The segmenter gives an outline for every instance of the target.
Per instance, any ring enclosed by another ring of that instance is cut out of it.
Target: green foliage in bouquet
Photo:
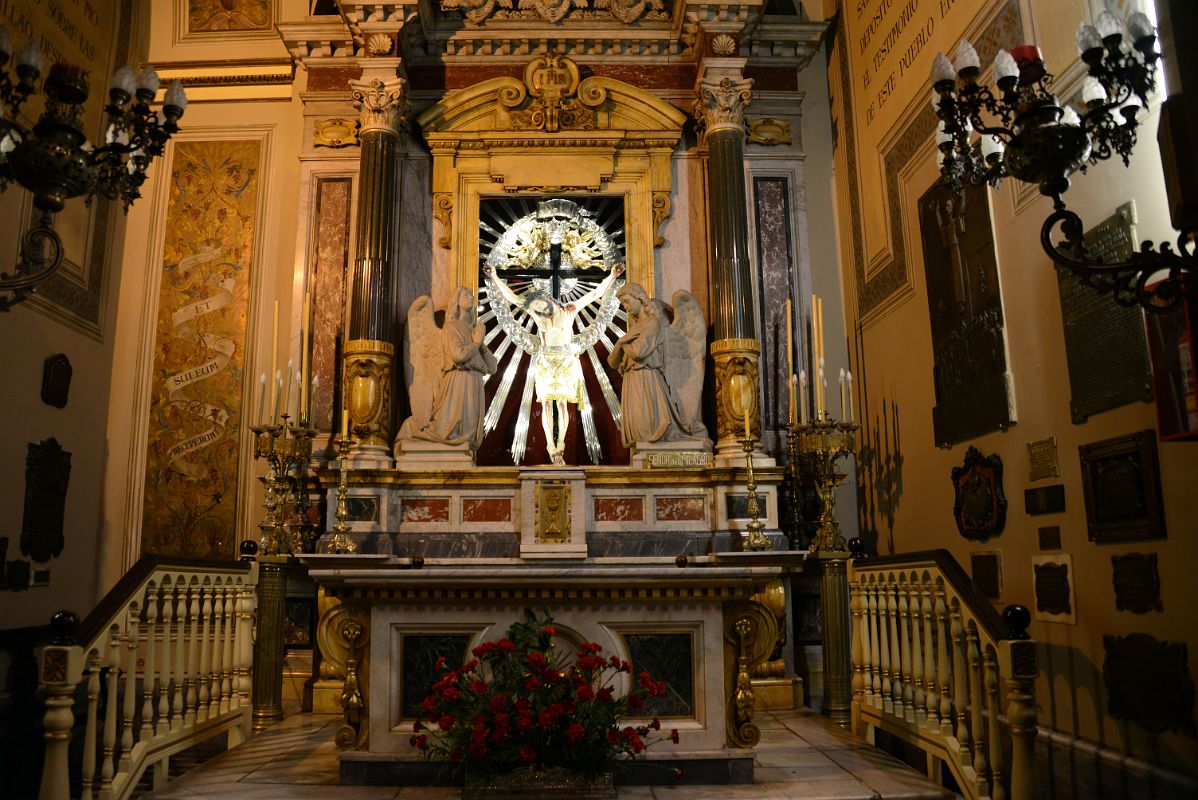
[[[678,743],[678,730],[662,735],[659,720],[635,726],[618,724],[629,712],[641,709],[646,698],[665,695],[666,686],[642,671],[627,695],[616,697],[612,685],[617,674],[631,672],[630,664],[613,655],[605,660],[600,644],[583,643],[573,665],[563,667],[550,643],[555,631],[548,613],[542,619],[526,609],[525,618],[512,624],[502,639],[482,644],[472,650],[474,657],[457,670],[448,669],[441,657],[436,664],[440,676],[423,702],[423,714],[415,723],[411,744],[430,758],[443,757],[472,775],[503,774],[522,767],[541,769],[559,767],[589,776],[607,772],[664,737]]]

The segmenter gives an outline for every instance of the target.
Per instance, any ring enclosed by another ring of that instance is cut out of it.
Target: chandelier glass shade
[[[1181,232],[1176,251],[1168,242],[1158,249],[1148,242],[1126,262],[1106,263],[1086,251],[1083,220],[1063,202],[1073,173],[1117,156],[1129,167],[1141,115],[1156,87],[1156,30],[1145,15],[1136,11],[1125,21],[1104,10],[1093,25],[1081,23],[1076,39],[1080,57],[1088,69],[1077,108],[1062,102],[1052,93],[1053,76],[1048,72],[1039,49],[1033,45],[998,51],[992,66],[994,87],[981,83],[981,63],[971,43],[961,40],[951,59],[939,52],[932,67],[933,105],[939,120],[935,139],[942,184],[957,192],[967,183],[997,186],[1007,176],[1038,186],[1041,193],[1053,199],[1054,208],[1041,229],[1042,247],[1059,267],[1075,273],[1086,285],[1112,294],[1117,302],[1161,312],[1175,309],[1194,288],[1193,230]],[[1065,238],[1054,241],[1057,230]]]
[[[105,109],[107,124],[102,145],[89,142],[83,130],[82,116],[90,92],[87,70],[60,62],[51,66],[40,84],[45,107],[32,127],[23,123],[19,115],[22,105],[32,96],[45,69],[44,57],[32,39],[13,57],[10,33],[0,26],[0,192],[14,182],[31,193],[38,220],[22,237],[19,260],[13,273],[0,273],[0,312],[21,301],[62,264],[62,241],[53,227],[53,215],[63,209],[67,200],[82,196],[89,202],[94,196],[122,201],[125,209],[138,197],[150,162],[161,155],[188,103],[184,92],[177,80],[168,87],[161,110],[152,109],[160,79],[149,65],[138,77],[130,67],[119,68],[110,82]]]

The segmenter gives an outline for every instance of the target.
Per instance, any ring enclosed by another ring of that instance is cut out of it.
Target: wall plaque
[[[1052,513],[1060,513],[1065,511],[1065,488],[1063,484],[1057,484],[1048,486],[1026,489],[1024,493],[1025,505],[1025,512],[1029,515],[1038,515]]]
[[[1112,580],[1115,596],[1116,608],[1121,611],[1130,611],[1134,613],[1144,613],[1163,610],[1160,595],[1160,582],[1156,554],[1130,553],[1112,556]]]
[[[1109,713],[1114,717],[1128,720],[1153,733],[1176,730],[1191,736],[1195,735],[1194,710],[1195,695],[1193,682],[1189,674],[1186,644],[1161,641],[1147,634],[1135,633],[1124,637],[1108,635],[1103,637],[1105,653],[1103,672],[1107,693]]]
[[[1048,556],[1032,556],[1035,599],[1033,615],[1037,620],[1072,624],[1076,622],[1076,605],[1074,599],[1072,558],[1068,554]]]
[[[1004,323],[987,187],[972,186],[959,195],[938,184],[922,196],[918,204],[932,334],[936,404],[933,410],[934,437],[939,447],[969,440],[987,432],[1006,428],[1013,421],[1010,402],[1010,382],[1007,370]]]
[[[1162,504],[1155,430],[1147,430],[1136,433],[1079,446],[1089,540],[1101,543],[1158,538],[1165,537],[1165,522]]]
[[[1002,461],[998,454],[984,456],[976,448],[969,446],[962,467],[953,467],[951,476],[955,492],[954,516],[959,532],[967,539],[982,541],[1000,533],[1004,527],[1007,504],[1002,487]]]
[[[1066,271],[1058,270],[1058,281],[1071,395],[1071,413],[1074,424],[1084,423],[1090,415],[1137,401],[1150,401],[1153,397],[1152,385],[1142,311],[1137,307],[1117,306]],[[1133,254],[1135,247],[1135,210],[1132,201],[1119,207],[1116,213],[1085,233],[1085,243],[1089,252],[1106,260],[1125,260]]]
[[[1028,481],[1036,481],[1053,477],[1059,477],[1059,463],[1056,436],[1027,443],[1028,458],[1029,464]]]
[[[987,599],[995,601],[1002,601],[1002,591],[1001,551],[992,550],[971,552],[970,557],[972,578],[974,583]]]
[[[63,528],[66,496],[69,481],[71,453],[64,451],[55,438],[51,437],[37,444],[29,443],[27,452],[24,509],[20,542],[21,552],[40,564],[61,554],[64,544]]]
[[[1038,528],[1039,550],[1057,550],[1061,549],[1061,538],[1059,526],[1047,526]]]
[[[41,391],[41,400],[48,405],[59,408],[65,408],[68,401],[69,391],[73,370],[67,355],[63,353],[58,353],[47,358],[44,363]]]

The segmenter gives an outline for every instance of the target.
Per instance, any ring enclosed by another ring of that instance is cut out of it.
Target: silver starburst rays
[[[621,413],[618,397],[595,345],[609,349],[624,332],[626,316],[614,294],[622,280],[610,280],[611,272],[624,262],[623,198],[599,196],[572,201],[567,199],[501,198],[483,201],[480,206],[480,263],[479,320],[492,325],[486,337],[500,367],[487,386],[493,393],[484,418],[484,435],[490,437],[500,427],[513,390],[519,387],[515,424],[498,432],[506,438],[510,429],[512,463],[519,464],[526,458],[534,400],[538,383],[538,363],[544,379],[545,363],[556,363],[560,371],[577,375],[579,413],[588,456],[596,464],[604,457],[596,424],[596,414],[608,415],[619,427]],[[589,371],[599,389],[599,408],[595,406],[581,373]],[[573,362],[562,367],[562,359]]]

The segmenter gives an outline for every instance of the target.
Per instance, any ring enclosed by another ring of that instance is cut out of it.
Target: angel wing
[[[694,296],[686,290],[678,290],[673,296],[674,319],[668,328],[666,354],[666,379],[685,432],[692,436],[707,437],[707,431],[702,419],[701,405],[706,344],[706,322],[701,308]]]
[[[435,322],[432,299],[427,295],[422,295],[411,304],[407,317],[408,335],[405,342],[406,367],[411,407],[411,415],[401,428],[400,436],[408,435],[426,425],[431,418],[433,399],[440,373],[440,330]]]

